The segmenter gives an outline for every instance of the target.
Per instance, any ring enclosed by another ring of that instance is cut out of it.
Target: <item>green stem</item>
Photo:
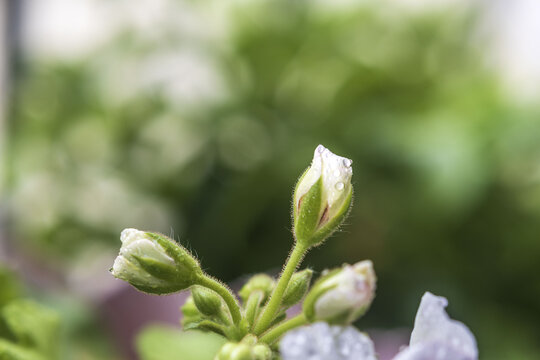
[[[216,292],[222,297],[226,304],[231,314],[232,319],[234,324],[237,325],[241,322],[241,316],[240,307],[237,300],[229,289],[224,285],[218,281],[205,274],[198,279],[198,285],[206,287]]]
[[[248,299],[245,305],[245,316],[247,321],[249,325],[249,331],[253,327],[254,323],[259,311],[259,307],[262,299],[264,295],[262,291],[255,291],[249,295]]]
[[[296,316],[282,323],[274,328],[270,330],[261,337],[259,341],[269,344],[271,344],[282,336],[286,332],[297,327],[307,324],[308,322],[303,313]]]
[[[254,329],[254,333],[258,335],[262,333],[269,327],[280,307],[283,295],[288,285],[291,278],[302,259],[307,249],[303,246],[296,242],[289,257],[286,265],[274,290],[267,304],[264,308]]]

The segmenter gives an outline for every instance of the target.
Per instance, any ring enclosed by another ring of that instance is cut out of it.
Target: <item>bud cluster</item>
[[[311,165],[298,180],[293,197],[293,230],[295,239],[294,246],[280,277],[276,279],[265,274],[256,274],[249,279],[239,292],[241,303],[225,285],[205,273],[196,258],[185,248],[175,241],[163,235],[134,229],[126,229],[121,234],[122,246],[111,270],[113,276],[126,281],[139,290],[153,294],[167,294],[189,289],[192,294],[181,308],[183,315],[182,324],[185,330],[194,329],[216,332],[229,340],[214,358],[218,360],[269,360],[276,357],[277,342],[287,331],[304,324],[319,321],[335,324],[349,324],[362,316],[369,307],[374,297],[376,279],[370,260],[328,271],[309,289],[313,273],[311,269],[297,270],[301,261],[309,249],[319,245],[339,227],[348,213],[352,199],[352,161],[334,154],[320,144],[315,151]],[[303,301],[302,312],[297,316],[286,320],[286,310]]]

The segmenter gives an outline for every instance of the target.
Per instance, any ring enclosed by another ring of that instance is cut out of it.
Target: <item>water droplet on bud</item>
[[[352,160],[348,159],[343,159],[343,165],[348,168],[350,168],[352,164]]]
[[[340,191],[344,189],[344,184],[341,182],[337,182],[335,186],[338,191]]]

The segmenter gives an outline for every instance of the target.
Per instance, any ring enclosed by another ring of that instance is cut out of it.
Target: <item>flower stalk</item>
[[[283,295],[288,286],[291,278],[301,262],[307,250],[304,245],[296,242],[273,292],[268,303],[263,310],[259,320],[256,324],[254,331],[255,334],[260,334],[266,330],[273,320],[280,308]]]
[[[308,321],[302,313],[284,322],[273,328],[263,335],[260,339],[261,342],[271,345],[283,335],[287,332],[293,329],[308,323]]]

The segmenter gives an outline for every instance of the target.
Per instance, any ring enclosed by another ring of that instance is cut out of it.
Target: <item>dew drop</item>
[[[318,145],[316,149],[316,151],[322,154],[324,152],[325,148],[323,145]]]
[[[337,182],[335,186],[338,191],[340,191],[344,189],[344,184],[341,182]]]
[[[348,168],[350,168],[352,164],[352,160],[348,159],[344,158],[346,159],[343,159],[343,165]]]
[[[334,177],[340,177],[341,173],[339,169],[335,169],[333,173]]]

